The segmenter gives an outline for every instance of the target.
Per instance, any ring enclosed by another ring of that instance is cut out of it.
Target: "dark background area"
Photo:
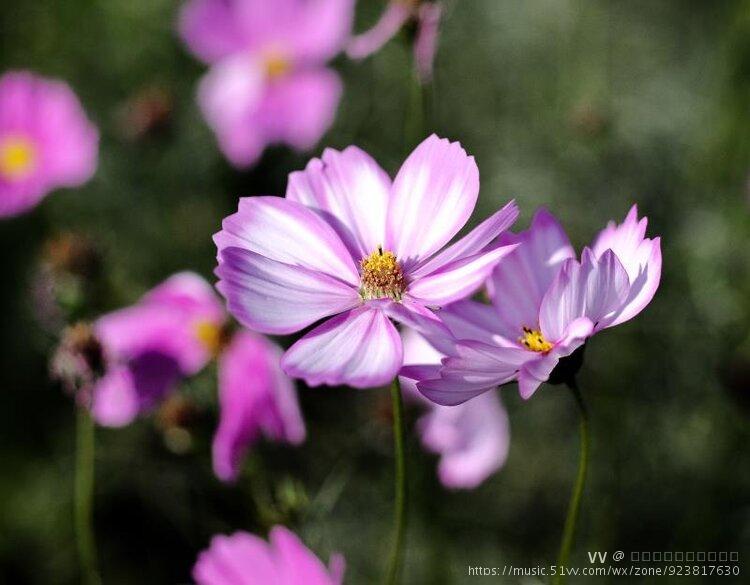
[[[748,185],[750,154],[750,1],[472,0],[448,2],[433,86],[428,89],[426,129],[458,141],[478,159],[482,187],[474,224],[514,196],[523,210],[517,228],[525,228],[536,206],[545,205],[560,218],[577,247],[587,244],[609,219],[622,220],[633,201],[649,219],[649,234],[663,236],[663,282],[653,302],[636,320],[598,335],[588,345],[579,383],[591,409],[592,463],[572,562],[587,565],[586,551],[738,551],[743,572],[750,570],[750,430],[750,215]],[[242,195],[284,194],[287,174],[327,147],[362,146],[393,174],[416,140],[406,129],[415,109],[407,33],[365,63],[336,60],[346,86],[335,126],[311,154],[272,148],[252,171],[237,172],[224,161],[194,102],[194,88],[204,68],[188,54],[173,31],[178,2],[163,0],[4,0],[0,6],[0,69],[25,68],[70,82],[103,135],[96,178],[80,190],[56,192],[26,216],[0,221],[0,308],[0,583],[69,584],[78,582],[72,519],[74,412],[71,400],[47,376],[47,361],[56,339],[41,325],[33,287],[46,242],[65,231],[88,236],[102,253],[106,290],[80,312],[88,317],[128,304],[173,272],[190,268],[212,279],[215,251],[211,237]],[[346,555],[348,583],[379,581],[389,551],[393,467],[387,391],[299,387],[309,438],[300,449],[260,444],[237,487],[223,486],[210,473],[210,440],[215,424],[215,371],[210,367],[181,390],[198,412],[189,426],[193,445],[185,454],[170,451],[156,417],[145,418],[123,430],[98,430],[95,524],[104,584],[185,584],[196,555],[214,533],[243,529],[260,532],[279,520],[290,524],[323,559],[333,550]],[[434,457],[423,452],[414,432],[408,434],[410,511],[405,581],[409,583],[469,583],[468,566],[534,566],[554,563],[577,460],[577,414],[571,397],[560,387],[545,386],[525,404],[512,386],[502,392],[511,420],[512,443],[507,466],[475,491],[449,492],[436,481]],[[133,136],[132,111],[149,95],[166,103],[164,120],[144,135]],[[360,1],[357,30],[372,24],[384,3]]]

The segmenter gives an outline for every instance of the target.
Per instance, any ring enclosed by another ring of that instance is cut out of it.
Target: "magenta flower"
[[[499,385],[518,378],[520,395],[527,400],[543,382],[547,381],[560,360],[570,355],[598,331],[627,321],[639,313],[653,298],[659,283],[661,272],[660,238],[650,239],[645,237],[647,218],[639,219],[634,205],[621,225],[610,224],[599,234],[591,248],[584,249],[580,262],[574,256],[574,251],[566,235],[555,219],[544,210],[537,212],[529,229],[517,235],[507,234],[500,239],[505,244],[520,244],[495,270],[488,284],[493,307],[467,300],[450,307],[440,315],[449,327],[458,319],[473,330],[470,334],[463,334],[440,368],[411,369],[406,373],[419,380],[418,388],[425,396],[440,404],[458,404]]]
[[[441,457],[438,466],[438,477],[445,487],[455,489],[474,489],[504,466],[510,445],[510,434],[508,418],[497,393],[488,392],[458,406],[443,406],[427,400],[417,391],[413,380],[402,377],[401,383],[406,396],[420,401],[428,411],[416,422],[423,446]],[[404,332],[404,361],[405,365],[439,365],[443,356],[425,338],[412,330]]]
[[[285,585],[338,585],[342,584],[345,565],[343,557],[337,554],[332,556],[328,568],[303,544],[295,534],[282,526],[276,526],[270,530],[268,542],[254,535],[244,532],[237,532],[230,536],[217,535],[213,537],[209,548],[200,553],[192,573],[197,585],[249,585],[262,584]]]
[[[389,4],[376,24],[368,31],[352,38],[346,49],[347,55],[351,58],[356,60],[363,59],[377,52],[389,41],[410,21],[416,22],[417,30],[413,51],[416,70],[422,83],[429,82],[432,76],[434,60],[437,49],[437,43],[442,10],[442,3],[422,0],[390,0]]]
[[[217,136],[220,147],[231,163],[238,167],[250,166],[259,158],[266,146],[282,142],[302,151],[313,147],[332,124],[342,91],[341,81],[335,72],[325,67],[325,63],[339,52],[350,31],[353,13],[353,0],[192,0],[183,7],[179,23],[181,36],[195,55],[210,65],[211,69],[199,84],[198,101],[204,116]]]
[[[234,481],[238,475],[241,461],[250,445],[262,434],[272,440],[298,444],[305,440],[305,428],[293,383],[280,369],[279,364],[282,350],[261,336],[247,331],[239,331],[219,357],[219,383],[220,423],[214,438],[213,449],[213,462],[215,474],[224,481]]]
[[[152,409],[171,391],[182,377],[195,374],[206,364],[216,350],[220,329],[225,319],[224,311],[210,285],[197,275],[190,273],[181,273],[173,276],[144,296],[138,304],[103,316],[94,325],[94,331],[103,347],[108,367],[104,376],[97,384],[93,392],[92,415],[100,425],[117,427],[127,425],[139,415]]]
[[[17,215],[33,207],[51,191],[57,188],[79,186],[91,178],[96,170],[98,151],[98,132],[87,118],[78,99],[69,87],[62,82],[45,79],[28,72],[10,72],[0,76],[0,217]]]
[[[254,197],[241,199],[238,212],[224,219],[223,228],[214,238],[218,248],[218,288],[227,300],[230,312],[249,329],[272,334],[291,334],[333,315],[296,342],[282,357],[282,367],[288,375],[305,379],[309,385],[346,384],[359,388],[379,386],[393,379],[404,361],[401,339],[390,319],[427,331],[443,326],[428,307],[440,306],[468,296],[480,287],[495,265],[516,246],[496,242],[496,237],[511,225],[519,213],[513,201],[454,244],[441,250],[467,221],[475,205],[479,189],[479,174],[475,162],[459,145],[431,135],[407,158],[393,182],[369,155],[354,146],[339,152],[327,148],[321,160],[313,159],[304,171],[290,174],[286,198]]]

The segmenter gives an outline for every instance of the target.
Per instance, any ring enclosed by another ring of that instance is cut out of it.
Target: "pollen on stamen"
[[[399,301],[406,289],[406,284],[402,270],[394,254],[378,245],[378,248],[368,256],[360,261],[361,275],[360,295],[364,299],[391,298]]]
[[[522,345],[531,351],[542,353],[545,353],[549,351],[553,348],[553,344],[546,340],[540,329],[533,329],[523,326],[523,335],[518,340]]]

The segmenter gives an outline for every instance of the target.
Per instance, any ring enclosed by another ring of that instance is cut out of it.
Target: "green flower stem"
[[[403,558],[406,520],[406,472],[404,448],[404,432],[403,405],[400,384],[397,376],[391,384],[391,393],[393,413],[393,425],[395,464],[395,508],[393,545],[390,562],[385,582],[390,585],[397,583]]]
[[[574,540],[576,525],[586,478],[588,464],[590,444],[587,409],[575,380],[568,383],[580,411],[580,455],[577,476],[569,504],[557,563],[559,572],[553,580],[554,584],[561,585],[565,583],[566,577],[562,572],[567,566]]]
[[[95,427],[94,422],[87,409],[80,406],[77,410],[76,431],[76,464],[75,471],[74,504],[75,529],[82,581],[86,585],[99,585],[101,581],[96,566],[96,554],[93,524],[94,463],[95,451]]]

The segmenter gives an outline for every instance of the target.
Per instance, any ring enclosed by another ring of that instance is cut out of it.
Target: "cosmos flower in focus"
[[[443,486],[453,489],[474,489],[502,467],[507,459],[510,443],[510,433],[508,416],[496,392],[488,392],[457,406],[442,406],[425,399],[416,389],[413,379],[402,377],[401,382],[406,397],[419,402],[428,411],[417,421],[417,427],[423,446],[439,455],[438,476]],[[423,337],[413,330],[406,330],[403,336],[405,372],[410,364],[439,365],[444,355],[439,352]]]
[[[227,300],[230,312],[248,328],[265,333],[291,334],[331,316],[296,342],[282,357],[282,367],[288,375],[305,379],[309,386],[346,384],[360,388],[380,386],[392,380],[404,362],[400,336],[390,319],[426,331],[443,328],[431,309],[462,299],[480,287],[500,260],[515,248],[496,240],[515,220],[519,211],[513,201],[455,243],[445,247],[468,220],[477,201],[480,177],[475,161],[457,143],[431,136],[413,151],[392,181],[370,156],[354,146],[339,152],[328,148],[320,159],[313,159],[303,171],[290,174],[286,197],[253,197],[241,199],[238,212],[224,219],[223,228],[214,238],[218,248],[218,289]]]
[[[87,118],[77,97],[65,83],[46,79],[29,72],[6,72],[0,79],[0,217],[17,215],[30,209],[54,189],[80,186],[91,178],[96,170],[98,153],[98,132]]]
[[[517,235],[507,234],[500,238],[506,244],[514,243],[519,245],[494,271],[487,283],[493,307],[472,301],[458,302],[440,315],[450,328],[452,320],[461,319],[472,329],[470,334],[464,333],[440,367],[411,368],[410,376],[419,379],[418,388],[425,396],[440,404],[459,404],[504,383],[517,379],[521,396],[526,400],[548,379],[561,359],[572,354],[597,332],[622,323],[634,317],[648,305],[657,290],[661,274],[661,257],[660,238],[645,238],[647,218],[639,219],[634,205],[621,225],[611,222],[599,234],[590,248],[585,248],[579,262],[565,233],[554,217],[544,210],[537,212],[529,229]]]
[[[437,50],[437,45],[440,22],[442,14],[442,6],[440,2],[423,0],[391,0],[378,21],[371,29],[351,39],[346,49],[347,54],[350,58],[358,60],[363,59],[378,51],[390,40],[408,23],[412,21],[416,23],[416,36],[413,47],[415,68],[421,82],[426,83],[431,80],[435,55]]]
[[[199,84],[198,100],[202,113],[217,136],[220,147],[231,163],[238,167],[247,167],[256,162],[269,144],[284,143],[302,151],[313,147],[332,124],[342,91],[342,84],[337,74],[324,65],[341,50],[350,32],[353,14],[353,0],[190,0],[183,8],[178,22],[181,36],[192,52],[212,67]]]
[[[214,536],[208,549],[201,552],[193,569],[192,576],[198,585],[248,585],[263,584],[286,585],[340,585],[343,581],[345,562],[341,555],[332,555],[328,568],[306,547],[295,534],[282,526],[275,526],[270,530],[268,542],[255,535],[244,532],[237,532],[230,536],[219,535]]]

